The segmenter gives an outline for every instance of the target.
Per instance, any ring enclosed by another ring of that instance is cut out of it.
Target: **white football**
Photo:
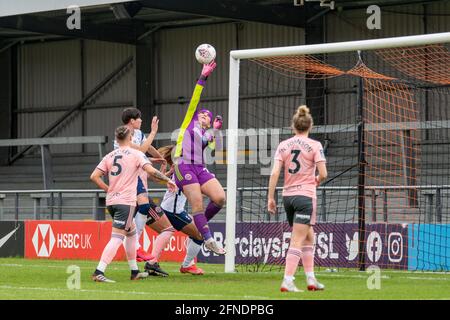
[[[195,52],[195,56],[198,62],[202,64],[207,64],[213,61],[216,57],[216,52],[214,47],[208,44],[202,44],[197,47],[197,48]]]

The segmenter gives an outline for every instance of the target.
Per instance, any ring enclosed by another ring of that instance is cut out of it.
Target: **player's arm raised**
[[[151,127],[151,131],[149,135],[146,140],[147,141],[149,141],[150,145],[151,145],[154,139],[155,138],[158,131],[159,124],[159,120],[156,115],[152,119]]]
[[[269,182],[268,199],[268,210],[271,214],[275,214],[277,210],[276,209],[276,202],[274,197],[275,193],[275,191],[279,178],[282,167],[282,162],[278,160],[275,160],[274,166],[272,170]]]
[[[98,187],[106,192],[108,192],[108,190],[109,186],[102,180],[102,176],[104,175],[104,172],[101,170],[97,168],[95,168],[90,177],[90,178]]]
[[[165,163],[165,161],[160,153],[159,153],[157,149],[152,146],[152,143],[158,131],[159,121],[159,120],[155,115],[152,120],[151,129],[151,131],[149,135],[145,141],[144,141],[143,145],[148,146],[148,148],[141,152],[147,152],[153,157],[150,161],[160,163]]]
[[[177,140],[175,155],[175,157],[181,157],[182,144],[185,132],[192,120],[200,100],[201,95],[205,84],[208,77],[213,71],[215,69],[216,65],[215,61],[212,61],[211,63],[203,65],[202,71],[200,76],[195,87],[189,104],[188,109],[181,125]]]
[[[152,121],[152,127],[151,132],[147,138],[142,140],[144,140],[141,145],[139,145],[132,143],[131,146],[132,148],[140,151],[144,153],[148,152],[146,151],[153,152],[151,153],[153,157],[152,153],[159,154],[156,149],[154,149],[151,145],[158,129],[158,123],[159,121],[157,117],[155,116]]]
[[[132,148],[140,151],[144,153],[144,154],[148,152],[151,156],[152,158],[152,162],[163,163],[165,162],[160,153],[151,145],[157,133],[159,120],[155,115],[152,120],[151,131],[151,132],[141,145],[133,144],[132,142],[131,146]]]

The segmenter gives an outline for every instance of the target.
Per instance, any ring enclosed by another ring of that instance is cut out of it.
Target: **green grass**
[[[370,274],[342,268],[336,273],[325,272],[323,268],[315,273],[319,280],[326,285],[326,290],[321,292],[281,293],[279,289],[283,275],[282,271],[248,272],[240,272],[233,274],[224,274],[222,265],[199,264],[207,273],[201,277],[178,273],[179,264],[164,262],[160,265],[171,275],[167,278],[153,277],[140,281],[130,281],[127,262],[113,262],[107,270],[106,275],[117,282],[112,284],[108,283],[95,283],[89,278],[96,265],[95,261],[67,260],[31,260],[19,258],[0,258],[0,299],[63,299],[83,299],[87,300],[122,299],[136,300],[140,299],[187,300],[202,299],[226,300],[291,299],[299,300],[340,299],[450,299],[450,273],[431,273],[381,270],[381,289],[369,290],[367,286],[367,280]],[[71,265],[79,266],[81,271],[81,288],[77,290],[69,290],[66,285],[69,275],[66,268]],[[295,277],[298,288],[305,289],[304,277],[300,269]]]

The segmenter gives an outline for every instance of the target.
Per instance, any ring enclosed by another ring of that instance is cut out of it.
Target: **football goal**
[[[267,193],[274,152],[280,142],[292,136],[291,119],[298,105],[306,104],[310,109],[315,123],[310,137],[322,143],[327,160],[328,178],[317,190],[317,223],[315,227],[315,265],[330,268],[348,267],[364,270],[373,264],[381,268],[411,270],[450,270],[450,54],[449,49],[450,33],[421,35],[371,40],[231,51],[230,59],[228,127],[226,148],[227,186],[225,272],[234,272],[240,268],[259,270],[283,267],[290,234],[282,202],[282,175],[277,189],[278,215],[272,217],[267,210]]]

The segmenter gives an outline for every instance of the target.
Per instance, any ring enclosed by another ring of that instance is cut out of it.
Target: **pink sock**
[[[285,277],[292,277],[295,273],[297,269],[301,255],[301,250],[299,249],[293,248],[289,248],[287,252],[286,261],[285,273]]]
[[[136,236],[137,238],[136,230],[134,230],[129,233],[125,239],[124,245],[126,253],[127,259],[128,260],[135,260],[136,258]]]
[[[126,253],[126,256],[131,270],[138,270],[136,259],[136,243],[137,233],[136,229],[127,234],[127,236],[125,239],[124,245]]]
[[[302,253],[301,257],[302,259],[304,270],[305,273],[309,272],[313,272],[314,268],[314,259],[313,246],[303,246],[301,251]]]
[[[172,235],[174,234],[175,230],[173,227],[169,227],[165,229],[157,236],[153,245],[151,256],[152,256],[151,260],[148,262],[153,263],[159,261],[159,258],[163,250],[167,245]]]
[[[108,243],[104,249],[98,266],[97,269],[102,272],[104,272],[106,268],[107,265],[109,265],[115,256],[117,252],[117,251],[122,244],[124,237],[123,235],[116,233],[112,233],[110,241]]]

